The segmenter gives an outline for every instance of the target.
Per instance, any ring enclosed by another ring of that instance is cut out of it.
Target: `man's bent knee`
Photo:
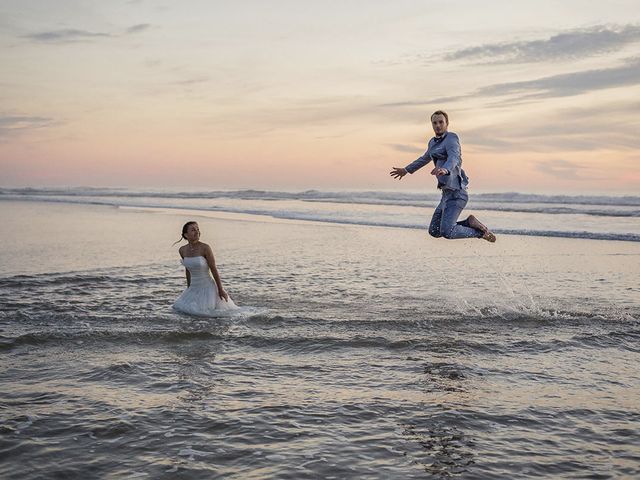
[[[453,226],[449,228],[443,228],[442,231],[442,237],[444,237],[446,239],[450,239],[454,238],[453,232],[455,226]]]

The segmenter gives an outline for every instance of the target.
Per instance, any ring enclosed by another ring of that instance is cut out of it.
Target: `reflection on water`
[[[424,371],[427,377],[425,383],[425,387],[426,391],[464,392],[465,390],[463,382],[466,378],[464,371],[464,367],[455,364],[444,362],[429,363],[424,365]]]
[[[459,475],[469,471],[468,467],[474,463],[473,443],[456,428],[444,425],[438,425],[437,420],[428,425],[406,424],[400,425],[403,429],[402,434],[407,440],[418,445],[422,449],[406,454],[415,457],[415,463],[421,466],[427,474],[436,478],[447,478]]]

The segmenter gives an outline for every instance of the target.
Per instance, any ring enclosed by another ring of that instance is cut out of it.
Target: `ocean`
[[[426,229],[438,193],[211,191],[70,188],[64,189],[2,188],[0,192],[0,252],[0,478],[332,479],[487,478],[634,478],[640,476],[640,197],[558,196],[510,194],[472,194],[468,209],[499,234],[495,244],[476,239],[450,241],[428,237]],[[225,288],[242,308],[237,315],[211,318],[185,316],[170,308],[186,284],[177,251],[181,225],[189,219],[199,221],[203,241],[212,245]]]
[[[211,212],[228,212],[267,216],[272,218],[305,220],[335,223],[423,229],[440,198],[439,192],[429,193],[404,192],[348,191],[325,192],[314,190],[295,192],[249,190],[209,191],[171,189],[159,190],[136,190],[120,188],[69,188],[47,189],[23,188],[0,188],[0,200],[22,200],[152,208],[189,209]],[[613,240],[640,241],[640,196],[589,196],[543,195],[512,193],[472,194],[467,209],[479,212],[495,232],[507,234]]]

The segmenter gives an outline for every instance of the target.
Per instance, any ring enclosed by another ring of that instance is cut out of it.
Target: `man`
[[[471,214],[465,221],[457,221],[468,200],[467,188],[468,178],[462,168],[461,148],[458,136],[452,132],[448,132],[449,119],[446,112],[439,110],[432,114],[431,121],[435,136],[429,141],[427,151],[419,158],[404,168],[394,166],[389,175],[400,180],[408,173],[412,174],[430,162],[434,161],[434,167],[430,173],[438,179],[438,188],[442,190],[442,198],[433,215],[429,228],[429,234],[435,237],[443,237],[447,239],[472,238],[481,238],[493,243],[497,237],[483,224]]]

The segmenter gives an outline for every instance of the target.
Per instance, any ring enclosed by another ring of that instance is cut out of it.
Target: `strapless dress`
[[[219,297],[217,286],[213,278],[211,277],[209,267],[205,257],[200,256],[182,258],[182,263],[188,270],[191,276],[190,285],[180,296],[173,305],[174,309],[180,312],[193,315],[206,316],[213,316],[220,315],[221,313],[239,309],[235,304],[231,298],[227,301]]]

